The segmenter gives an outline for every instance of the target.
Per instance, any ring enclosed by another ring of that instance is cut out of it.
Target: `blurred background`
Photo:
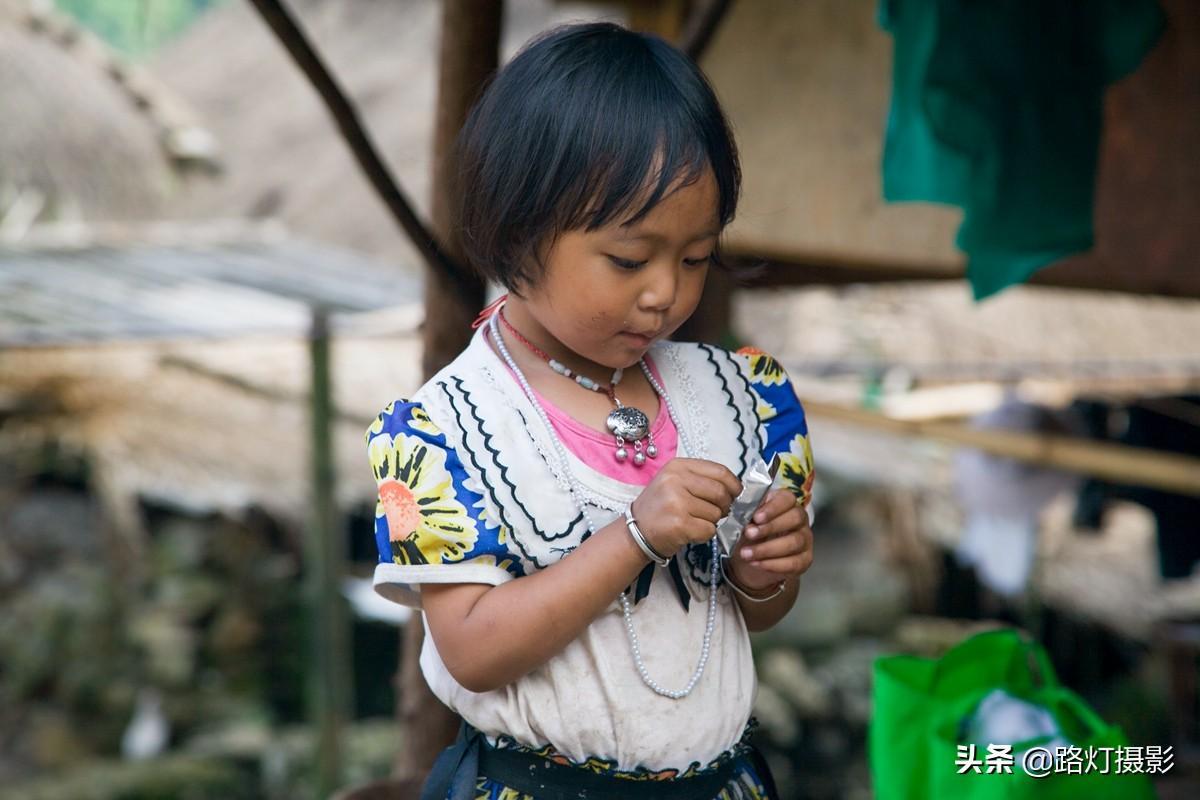
[[[787,798],[870,798],[871,664],[887,653],[940,654],[972,632],[1003,623],[1023,627],[1047,647],[1062,680],[1137,744],[1174,747],[1174,768],[1154,779],[1161,797],[1194,797],[1200,780],[1200,276],[1200,19],[1189,1],[1006,4],[1011,13],[936,19],[933,0],[777,0],[605,2],[418,0],[0,0],[0,799],[401,797],[445,730],[412,662],[421,627],[373,592],[375,491],[362,436],[376,413],[457,352],[489,290],[456,272],[440,159],[486,74],[537,32],[567,21],[608,18],[680,43],[700,61],[732,120],[744,163],[744,199],[724,246],[743,277],[715,274],[687,337],[765,349],[786,367],[808,411],[819,478],[815,487],[817,559],[794,611],[774,630],[757,636],[759,737]]]

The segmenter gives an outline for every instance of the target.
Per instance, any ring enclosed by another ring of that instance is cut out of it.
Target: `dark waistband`
[[[698,775],[668,779],[631,779],[599,774],[580,767],[557,762],[543,756],[519,750],[493,747],[478,730],[464,722],[455,744],[440,755],[424,787],[422,800],[473,800],[478,777],[485,776],[519,792],[533,796],[538,800],[693,800],[716,797],[733,777],[741,760],[736,757],[728,758],[712,770]]]

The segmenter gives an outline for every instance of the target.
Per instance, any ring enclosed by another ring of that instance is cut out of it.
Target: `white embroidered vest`
[[[483,496],[489,523],[505,526],[528,574],[553,563],[577,546],[589,528],[575,497],[571,495],[548,429],[499,356],[488,346],[481,327],[462,354],[438,373],[414,395],[457,453],[468,475],[467,487]],[[719,348],[689,343],[659,342],[649,352],[661,375],[663,387],[672,400],[680,433],[676,456],[707,459],[723,464],[740,477],[763,447],[763,433],[743,360]],[[597,530],[624,510],[644,487],[622,483],[590,467],[567,450],[570,466],[585,494],[583,500]],[[687,442],[692,442],[700,452],[687,452]]]
[[[459,686],[444,665],[431,637],[427,636],[421,656],[421,669],[435,695],[494,741],[503,733],[533,747],[548,744],[578,763],[594,757],[615,761],[619,769],[685,770],[694,764],[701,767],[739,741],[749,717],[757,685],[750,644],[741,612],[727,588],[721,586],[708,666],[692,693],[679,701],[663,697],[646,688],[636,670],[617,600],[562,652],[510,685],[479,694]],[[482,327],[464,352],[413,395],[458,454],[468,475],[467,487],[482,495],[487,523],[502,525],[508,530],[508,546],[529,574],[569,554],[589,529],[557,466],[558,460],[548,430],[513,376],[484,339]],[[695,344],[662,342],[649,351],[674,406],[680,435],[677,456],[717,460],[740,477],[764,444],[744,360],[718,348]],[[662,685],[676,689],[686,682],[699,658],[706,622],[705,602],[693,602],[685,613],[672,581],[659,568],[646,597],[633,608],[647,671]],[[589,467],[568,451],[571,466],[586,495],[587,508],[597,531],[618,515],[645,488],[621,483]],[[708,597],[707,559],[692,558],[706,546],[695,546],[687,550],[686,587],[693,597]],[[700,453],[687,452],[687,441],[694,442]]]

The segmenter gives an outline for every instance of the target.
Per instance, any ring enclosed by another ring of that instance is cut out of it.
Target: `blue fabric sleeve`
[[[455,450],[419,403],[398,401],[387,406],[365,432],[368,456],[378,489],[374,524],[379,560],[375,573],[375,588],[381,595],[410,606],[420,606],[415,586],[421,583],[485,583],[496,585],[523,574],[519,560],[508,550],[506,529],[488,519],[481,495],[467,487],[467,474]]]
[[[777,452],[780,456],[781,463],[777,482],[791,490],[805,508],[810,504],[814,472],[813,459],[805,412],[785,371],[775,358],[757,349],[746,347],[737,351],[736,355],[745,360],[751,388],[757,400],[757,415],[765,430],[765,444],[762,455],[768,463]]]

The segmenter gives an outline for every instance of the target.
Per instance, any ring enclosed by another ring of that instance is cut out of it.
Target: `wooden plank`
[[[812,416],[915,438],[929,439],[960,447],[970,447],[998,456],[1046,467],[1056,468],[1126,485],[1142,486],[1200,497],[1200,458],[1115,444],[1054,435],[979,429],[960,423],[893,419],[877,412],[806,399],[803,405]]]
[[[730,246],[726,257],[742,271],[741,284],[747,288],[762,288],[930,281],[966,280],[962,266],[948,266],[909,260],[890,260],[886,258],[858,258],[851,255],[834,255],[781,248],[755,248],[748,242],[742,241]],[[1077,258],[1039,270],[1026,283],[1031,285],[1075,289],[1114,291],[1140,295],[1200,299],[1200,279],[1192,279],[1192,275],[1200,276],[1200,271],[1173,273],[1170,278],[1148,280],[1144,272],[1136,269],[1107,269],[1102,280],[1093,272],[1079,268]]]

